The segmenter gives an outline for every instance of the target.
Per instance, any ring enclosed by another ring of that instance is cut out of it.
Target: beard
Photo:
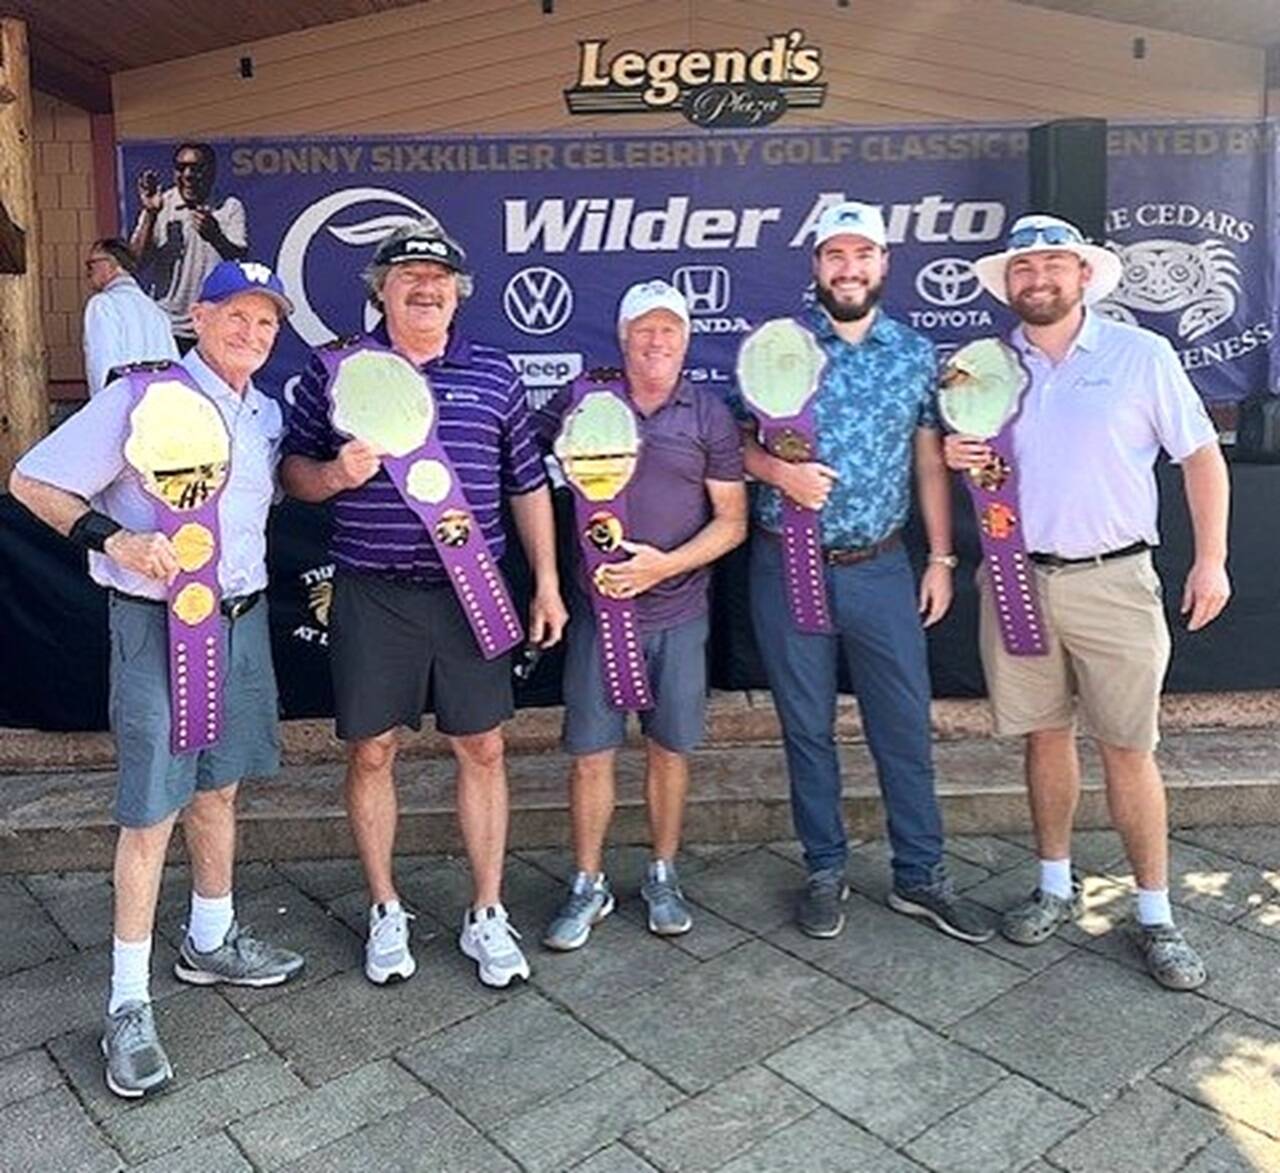
[[[882,289],[882,282],[867,284],[861,301],[841,300],[830,286],[815,280],[815,296],[832,319],[838,322],[851,322],[863,319],[873,310],[880,300]]]
[[[1035,302],[1030,301],[1031,294],[1039,291],[1027,290],[1011,301],[1011,307],[1026,324],[1041,326],[1053,325],[1068,316],[1082,300],[1082,294],[1078,294],[1073,298],[1068,296],[1059,288],[1055,287],[1050,291],[1052,295],[1049,299]]]

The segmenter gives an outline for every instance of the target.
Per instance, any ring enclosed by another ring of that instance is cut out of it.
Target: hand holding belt
[[[606,568],[629,557],[620,545],[628,533],[627,488],[636,468],[641,444],[638,422],[620,372],[600,370],[587,373],[574,382],[554,450],[573,494],[576,525],[588,589],[596,621],[602,671],[608,701],[614,709],[633,711],[653,708],[634,600],[613,594]]]
[[[764,323],[744,339],[737,360],[737,379],[744,398],[759,423],[763,445],[772,455],[792,463],[814,461],[817,449],[813,402],[828,362],[813,333],[793,318],[779,318]],[[822,555],[819,512],[807,509],[781,494],[784,579],[792,616],[799,630],[812,633],[829,633],[835,630],[830,617]]]
[[[437,432],[438,410],[428,378],[407,360],[388,348],[365,341],[352,346],[336,345],[317,351],[330,377],[327,389],[333,426],[339,433],[366,441],[382,455],[382,464],[407,506],[416,514],[432,539],[484,658],[493,660],[521,642],[523,631],[503,578],[471,511],[458,477]]]
[[[125,461],[137,472],[143,488],[155,500],[158,530],[171,540],[180,570],[168,589],[167,610],[171,730],[170,746],[173,753],[186,753],[213,745],[221,734],[225,664],[217,571],[220,546],[218,502],[229,475],[230,435],[219,410],[182,366],[146,364],[149,369],[131,369],[124,375],[133,398],[124,450]]]
[[[987,440],[992,455],[985,465],[968,470],[965,480],[978,514],[980,536],[999,628],[1005,649],[1013,656],[1045,655],[1048,651],[1036,588],[1022,534],[1012,434],[1030,379],[1016,351],[998,339],[983,339],[963,346],[948,359],[940,379],[939,404],[943,420],[955,431]]]

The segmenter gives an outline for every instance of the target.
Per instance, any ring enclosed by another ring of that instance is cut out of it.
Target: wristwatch
[[[943,565],[950,569],[954,570],[959,565],[959,558],[954,554],[929,554],[927,561],[931,564]]]

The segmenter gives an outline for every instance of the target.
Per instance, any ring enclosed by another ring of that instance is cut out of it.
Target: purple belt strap
[[[554,449],[573,493],[575,520],[584,567],[586,584],[596,620],[601,667],[608,702],[615,710],[638,711],[654,707],[633,599],[610,595],[604,568],[630,557],[619,543],[628,535],[627,484],[633,474],[641,443],[634,411],[620,372],[604,369],[580,376],[573,385]]]
[[[229,474],[230,438],[218,409],[181,365],[130,370],[124,375],[134,397],[124,455],[155,502],[157,527],[173,544],[181,570],[168,588],[167,613],[171,751],[178,755],[210,747],[218,741],[222,728],[225,643],[221,617],[218,566],[220,547],[218,502]]]
[[[344,434],[356,436],[348,421],[341,420],[335,393],[345,372],[355,378],[362,356],[375,355],[390,365],[382,369],[395,377],[395,387],[420,398],[408,405],[420,409],[421,429],[401,452],[386,443],[383,435],[365,434],[358,436],[382,451],[382,465],[403,499],[425,527],[439,555],[484,659],[497,659],[523,640],[523,630],[500,570],[471,511],[454,468],[437,432],[438,411],[428,378],[409,361],[388,348],[362,340],[355,345],[337,344],[317,351],[329,375],[328,392],[335,429]],[[404,406],[388,402],[389,411]],[[385,387],[389,397],[393,386],[388,382]],[[372,431],[379,431],[375,419]]]

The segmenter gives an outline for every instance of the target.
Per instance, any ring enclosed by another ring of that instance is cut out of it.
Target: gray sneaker
[[[1005,912],[1001,924],[1001,934],[1013,943],[1029,946],[1041,943],[1053,935],[1062,926],[1081,914],[1083,910],[1083,891],[1081,881],[1072,875],[1072,895],[1069,900],[1036,889],[1029,900]]]
[[[798,907],[796,919],[799,930],[812,938],[834,938],[842,931],[845,923],[845,915],[841,905],[848,899],[850,891],[843,870],[831,868],[810,872]]]
[[[980,943],[990,940],[995,934],[988,914],[973,902],[961,899],[955,893],[950,879],[943,878],[929,884],[908,888],[893,887],[887,898],[887,905],[896,912],[926,920],[946,935],[971,943]]]
[[[615,906],[614,897],[607,879],[602,873],[598,878],[585,871],[577,871],[573,877],[568,896],[544,932],[543,943],[547,948],[558,951],[572,951],[585,944],[593,927],[611,913]]]
[[[213,950],[205,953],[197,952],[189,936],[185,938],[174,965],[175,976],[181,981],[196,985],[227,984],[254,987],[274,986],[286,982],[303,968],[304,958],[297,953],[271,945],[254,937],[233,921],[222,944]]]
[[[666,936],[682,935],[692,928],[692,917],[679,884],[678,877],[674,864],[658,858],[649,864],[641,889],[641,895],[648,908],[648,927],[651,933]]]
[[[110,1091],[125,1098],[139,1098],[160,1088],[172,1078],[172,1068],[157,1036],[150,1002],[131,1001],[123,1004],[116,1012],[105,1017],[101,1048],[106,1061],[105,1079]]]
[[[1134,930],[1137,945],[1142,953],[1149,973],[1161,985],[1171,990],[1182,991],[1193,990],[1203,985],[1208,977],[1203,961],[1185,938],[1181,930],[1171,924],[1150,926],[1137,925]]]

